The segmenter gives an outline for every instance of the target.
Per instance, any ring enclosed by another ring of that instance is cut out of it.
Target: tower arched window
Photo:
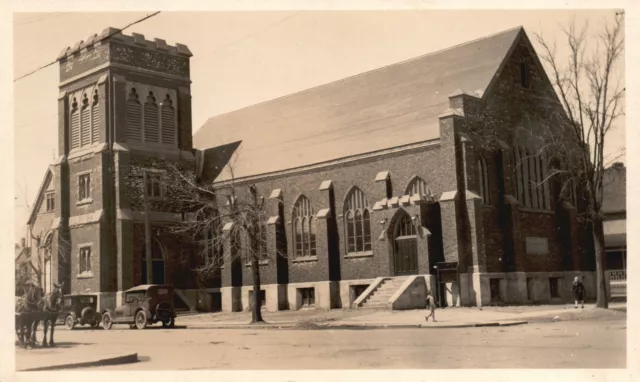
[[[71,141],[70,143],[71,149],[79,148],[81,143],[80,138],[80,113],[77,101],[75,97],[72,100],[70,118],[70,135]]]
[[[294,205],[292,216],[292,225],[294,233],[293,237],[294,241],[295,255],[297,257],[316,256],[316,220],[313,209],[309,200],[304,195],[299,197],[298,201]]]
[[[372,250],[369,203],[364,193],[358,188],[354,187],[347,196],[344,208],[346,241],[347,247],[347,253],[352,253],[367,252]]]
[[[159,143],[159,123],[158,108],[155,97],[152,91],[149,91],[146,100],[144,107],[144,141],[148,142]]]
[[[91,141],[91,119],[90,114],[91,110],[88,98],[85,92],[82,97],[81,116],[81,120],[80,124],[81,126],[81,142],[80,146],[82,147],[90,145]]]
[[[142,141],[142,119],[141,106],[136,88],[131,88],[126,103],[125,110],[125,114],[126,136],[127,140]]]
[[[91,143],[98,143],[100,139],[100,125],[99,120],[100,122],[99,107],[99,98],[98,91],[96,88],[94,91],[91,108]]]
[[[175,110],[173,106],[173,101],[168,93],[165,98],[162,102],[161,111],[161,138],[163,144],[170,144],[175,145],[177,142],[176,119]]]
[[[406,195],[413,195],[417,194],[421,196],[427,197],[431,197],[432,193],[431,189],[427,185],[427,184],[422,178],[418,177],[414,177],[409,184],[406,190]]]
[[[481,157],[477,162],[478,184],[479,191],[482,198],[484,204],[488,205],[491,204],[488,169],[487,164],[485,158]]]

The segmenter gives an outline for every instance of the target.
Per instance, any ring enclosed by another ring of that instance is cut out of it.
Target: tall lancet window
[[[314,211],[309,200],[303,195],[298,200],[294,206],[292,216],[292,225],[294,234],[293,236],[295,252],[296,257],[316,256],[316,219],[314,215]]]
[[[345,202],[344,211],[345,232],[346,236],[347,253],[358,253],[371,251],[371,231],[369,203],[364,193],[358,188],[354,187],[350,192]]]
[[[90,114],[91,110],[88,98],[85,92],[82,97],[81,116],[81,147],[90,145],[91,141],[91,121]]]

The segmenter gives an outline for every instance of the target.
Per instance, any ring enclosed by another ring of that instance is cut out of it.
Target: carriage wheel
[[[142,309],[136,313],[135,320],[135,324],[136,328],[141,329],[145,329],[147,325],[147,318],[145,313]]]

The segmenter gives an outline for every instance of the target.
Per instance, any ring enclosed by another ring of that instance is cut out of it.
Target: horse
[[[24,347],[29,348],[33,347],[35,344],[35,338],[34,323],[37,323],[41,314],[42,292],[42,288],[30,284],[27,289],[24,296],[18,297],[16,299],[15,312],[15,326],[19,344]]]
[[[48,293],[44,296],[40,305],[41,306],[40,315],[36,316],[33,326],[34,338],[37,331],[38,326],[41,320],[43,324],[44,337],[42,343],[43,347],[51,346],[51,347],[55,346],[54,339],[54,332],[55,324],[59,316],[62,303],[62,284],[60,285],[54,284],[54,290],[50,293]],[[51,325],[51,329],[49,342],[47,343],[48,326]]]

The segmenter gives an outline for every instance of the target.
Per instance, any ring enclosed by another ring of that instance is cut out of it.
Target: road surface
[[[120,329],[110,330],[56,330],[56,340],[60,346],[55,349],[17,350],[17,368],[30,357],[39,357],[38,353],[59,354],[63,360],[66,352],[105,352],[138,353],[141,362],[126,365],[102,367],[98,370],[174,370],[219,369],[239,370],[246,369],[446,369],[477,368],[626,368],[626,320],[562,322],[531,324],[522,326],[444,329],[322,330],[261,329],[251,330],[227,329],[180,329],[166,330],[162,328],[141,330]]]

